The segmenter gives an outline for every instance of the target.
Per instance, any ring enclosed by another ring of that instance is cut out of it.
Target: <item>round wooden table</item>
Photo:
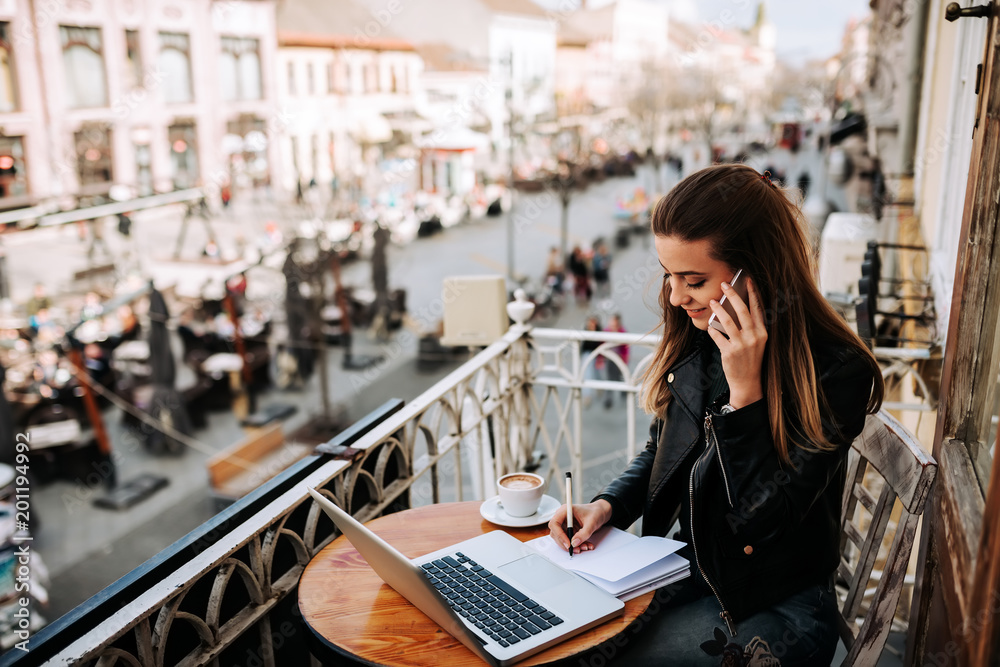
[[[336,659],[350,658],[364,664],[412,666],[423,665],[458,667],[483,665],[483,661],[383,582],[347,540],[342,535],[319,552],[305,568],[298,586],[299,606],[303,620],[322,646],[330,650]],[[502,529],[525,542],[548,533],[546,525],[527,528],[502,528],[483,519],[479,512],[480,502],[436,504],[379,517],[366,525],[410,559],[493,530]],[[624,614],[524,660],[519,665],[542,665],[576,655],[616,636],[645,611],[653,596],[651,591],[626,603]]]

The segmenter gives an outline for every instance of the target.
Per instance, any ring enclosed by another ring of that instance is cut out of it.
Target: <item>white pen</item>
[[[572,541],[574,530],[573,524],[572,501],[572,472],[565,472],[565,490],[566,506],[567,522],[566,533],[570,541],[568,552],[571,559],[573,556],[573,550]]]

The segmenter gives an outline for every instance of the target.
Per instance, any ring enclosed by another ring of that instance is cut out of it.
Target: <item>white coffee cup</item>
[[[527,517],[536,513],[544,493],[544,479],[540,476],[532,473],[516,472],[502,476],[497,483],[500,501],[506,514],[516,518]]]

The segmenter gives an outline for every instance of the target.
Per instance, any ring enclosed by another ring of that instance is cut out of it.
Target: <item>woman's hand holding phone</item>
[[[763,398],[762,376],[761,372],[768,334],[766,329],[763,308],[752,280],[746,274],[741,277],[747,286],[748,297],[746,302],[729,283],[722,283],[723,293],[735,312],[736,321],[716,299],[709,302],[712,311],[725,330],[725,335],[711,325],[707,331],[720,350],[723,368],[730,390],[730,405],[738,409]]]

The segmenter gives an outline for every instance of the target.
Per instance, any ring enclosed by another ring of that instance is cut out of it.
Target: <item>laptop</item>
[[[624,603],[585,579],[555,565],[504,531],[496,530],[410,560],[327,498],[310,487],[309,493],[380,577],[401,595],[486,662],[501,667],[512,664],[623,613]]]

